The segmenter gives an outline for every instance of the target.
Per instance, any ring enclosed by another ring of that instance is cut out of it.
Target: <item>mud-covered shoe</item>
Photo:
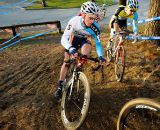
[[[60,100],[62,96],[63,82],[64,81],[58,81],[57,89],[56,90],[54,95],[57,100]]]

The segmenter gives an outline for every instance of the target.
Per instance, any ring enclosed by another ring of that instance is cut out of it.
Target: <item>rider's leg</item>
[[[60,99],[62,95],[62,90],[64,82],[68,69],[69,63],[66,62],[70,59],[70,56],[68,50],[66,50],[64,56],[64,60],[63,64],[61,68],[59,81],[58,82],[57,89],[55,93],[55,97],[58,99]],[[75,36],[74,37],[71,42],[72,46],[76,48],[78,51],[78,46],[80,41],[81,43],[81,39]]]
[[[117,35],[115,35],[115,32],[119,32],[120,31],[120,27],[119,23],[120,25],[120,20],[116,20],[118,21],[115,21],[113,25],[114,29],[111,31],[114,31],[112,35],[113,39],[112,37],[113,41],[112,40],[113,44],[112,49],[114,52],[117,45]]]
[[[112,49],[110,48],[115,49],[115,43],[114,45],[115,37],[115,32],[119,30],[118,20],[112,19],[111,20],[109,24],[110,29],[111,27],[110,38],[107,45],[107,50],[108,50]]]
[[[91,47],[92,49],[90,41],[84,40],[84,42],[82,42],[81,47],[81,54],[84,56],[81,61],[80,60],[78,65],[80,68],[82,64],[83,65],[86,61],[87,59],[84,57],[89,57],[91,52]]]
[[[115,48],[115,43],[114,45],[115,41],[115,29],[113,28],[111,28],[110,39],[108,44],[109,44],[110,49],[113,48],[111,49]]]
[[[60,77],[57,84],[57,88],[55,92],[55,97],[58,99],[60,99],[62,95],[62,91],[64,82],[68,69],[69,64],[65,61],[69,60],[70,56],[68,52],[65,52],[64,57],[64,61],[60,71]]]
[[[86,44],[83,45],[81,49],[81,53],[84,55],[85,55],[89,56],[91,52],[91,47],[92,49],[91,44],[86,43]]]
[[[69,60],[70,56],[68,52],[65,52],[64,57],[64,61],[60,71],[60,76],[59,80],[60,80],[64,81],[68,70],[68,65],[67,61]]]

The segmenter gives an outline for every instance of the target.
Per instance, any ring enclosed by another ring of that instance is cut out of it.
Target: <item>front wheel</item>
[[[89,108],[90,100],[90,88],[89,83],[87,79],[87,78],[84,73],[80,72],[78,72],[79,74],[78,78],[74,79],[74,81],[73,83],[73,79],[69,80],[67,84],[66,90],[63,93],[61,104],[61,117],[63,124],[67,130],[74,130],[80,127],[84,121],[86,117]]]
[[[118,118],[117,125],[117,130],[160,130],[160,103],[157,102],[151,99],[143,98],[136,98],[138,99],[134,99],[126,103],[121,110]]]
[[[116,79],[118,82],[122,81],[124,73],[125,65],[126,52],[124,47],[123,46],[119,46],[116,53],[115,60],[115,71]]]

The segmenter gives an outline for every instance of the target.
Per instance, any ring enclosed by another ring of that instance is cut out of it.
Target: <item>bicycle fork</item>
[[[78,79],[79,73],[76,69],[75,67],[73,73],[71,80],[71,82],[69,88],[70,86],[69,98],[70,98],[72,93],[75,81],[76,80]]]

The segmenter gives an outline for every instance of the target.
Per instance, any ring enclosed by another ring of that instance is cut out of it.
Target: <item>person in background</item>
[[[132,19],[133,29],[134,35],[137,36],[138,34],[138,15],[137,11],[139,8],[139,4],[138,0],[127,0],[127,4],[126,6],[120,5],[112,17],[109,23],[109,27],[111,28],[110,39],[107,45],[107,49],[108,49],[112,48],[114,52],[115,45],[114,42],[115,35],[115,32],[117,32],[121,30],[126,30],[127,28],[127,23],[126,19]],[[134,43],[138,40],[136,39],[131,43]]]

